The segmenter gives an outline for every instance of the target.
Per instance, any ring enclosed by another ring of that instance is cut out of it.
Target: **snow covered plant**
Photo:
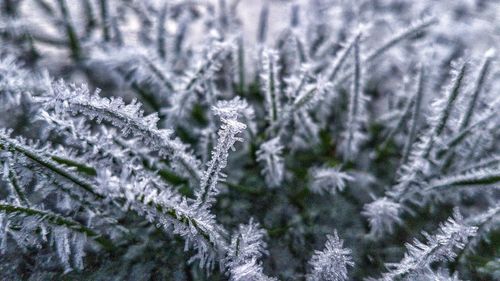
[[[221,280],[244,281],[287,280],[320,281],[365,280],[497,280],[500,266],[500,69],[495,48],[500,45],[500,3],[496,0],[353,0],[191,0],[0,0],[0,241],[0,280]]]

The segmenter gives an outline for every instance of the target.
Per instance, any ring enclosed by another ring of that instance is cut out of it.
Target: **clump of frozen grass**
[[[0,119],[0,279],[171,280],[361,280],[378,275],[380,280],[488,280],[495,277],[494,264],[498,259],[485,248],[496,248],[494,235],[499,223],[499,200],[497,186],[500,179],[499,113],[497,55],[490,46],[499,45],[495,36],[496,1],[292,1],[259,5],[245,1],[226,1],[25,0],[0,2],[0,99],[3,112]],[[454,215],[440,225],[454,206]],[[318,243],[327,240],[319,250]]]

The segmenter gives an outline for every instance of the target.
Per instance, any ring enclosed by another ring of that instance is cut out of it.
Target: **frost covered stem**
[[[157,51],[160,58],[165,59],[166,57],[166,51],[165,44],[166,34],[165,23],[167,16],[168,11],[167,4],[164,4],[160,9],[160,11],[158,16],[158,20],[157,41]]]
[[[196,194],[197,202],[201,204],[211,204],[214,196],[218,194],[217,185],[220,177],[225,175],[221,174],[221,172],[227,165],[227,159],[229,155],[229,151],[237,141],[242,141],[242,139],[236,136],[246,128],[246,125],[237,120],[238,115],[249,105],[237,97],[229,101],[219,101],[216,106],[213,107],[214,114],[220,116],[222,124],[218,132],[219,137],[218,142],[212,153],[212,157],[208,164],[208,168],[203,175],[200,182],[200,188]]]
[[[441,135],[446,125],[447,121],[449,117],[455,101],[459,95],[463,80],[465,76],[466,71],[468,67],[468,63],[464,62],[460,66],[458,72],[454,78],[452,86],[449,93],[447,93],[447,98],[445,106],[441,109],[430,135],[431,140],[428,143],[426,149],[425,147],[423,158],[427,158],[433,146],[435,138]]]
[[[424,71],[423,66],[420,66],[418,78],[418,85],[413,108],[412,113],[410,130],[407,141],[405,145],[405,148],[402,161],[403,164],[407,162],[411,151],[411,147],[414,142],[416,134],[420,113],[424,89]]]
[[[268,2],[265,2],[261,9],[259,17],[258,32],[257,41],[262,44],[266,39],[267,32],[268,26],[269,9],[269,5]]]
[[[257,260],[268,253],[266,249],[267,245],[264,239],[267,233],[261,228],[259,224],[254,222],[252,218],[247,225],[240,225],[238,231],[233,236],[229,245],[225,262],[227,272],[230,277],[230,281],[248,281],[252,280],[259,281],[277,281],[277,279],[266,276],[263,272],[263,265]]]
[[[106,42],[110,40],[109,27],[109,23],[108,9],[108,5],[107,0],[100,0],[99,2],[100,8],[101,22],[104,42],[105,40]]]
[[[245,87],[245,53],[243,36],[241,35],[240,34],[237,38],[237,52],[238,72],[238,76],[239,90],[241,94],[243,94]]]
[[[68,180],[74,184],[84,189],[95,196],[99,199],[104,200],[106,197],[96,192],[97,187],[96,187],[86,179],[80,177],[57,164],[50,159],[36,153],[16,142],[9,139],[2,134],[0,134],[0,149],[8,149],[24,155],[34,162],[62,177]],[[197,234],[202,237],[210,243],[211,243],[210,234],[205,231],[196,224],[197,219],[181,212],[177,211],[174,206],[170,207],[163,206],[157,203],[148,204],[163,214],[168,216],[184,225],[189,225],[195,229]],[[134,205],[132,210],[140,215],[142,209],[141,205]],[[110,198],[118,206],[124,206],[120,202],[119,198]]]
[[[163,84],[168,90],[173,92],[174,91],[174,87],[168,77],[166,77],[158,65],[156,65],[150,58],[141,55],[140,58],[151,71]]]
[[[279,119],[279,115],[281,112],[281,106],[279,93],[280,89],[278,73],[279,73],[278,59],[278,53],[273,50],[264,50],[262,60],[262,73],[260,74],[262,90],[265,94],[266,108],[270,125],[273,126]]]
[[[90,94],[86,87],[70,89],[62,80],[54,85],[54,91],[56,95],[50,103],[56,107],[61,107],[65,110],[74,113],[79,112],[91,119],[96,118],[98,122],[105,120],[110,122],[115,126],[121,129],[124,135],[131,133],[135,136],[140,137],[149,148],[159,152],[159,154],[179,163],[189,174],[193,179],[198,180],[200,177],[198,169],[197,159],[187,151],[187,146],[177,139],[173,139],[171,130],[157,128],[158,117],[154,115],[144,116],[139,104],[133,102],[127,105],[120,99],[108,99],[99,97],[97,94]]]
[[[483,124],[495,117],[497,113],[496,112],[488,113],[487,111],[487,113],[480,117],[477,121],[465,128],[460,131],[454,135],[450,137],[448,141],[446,142],[445,149],[442,150],[442,152],[438,152],[437,156],[443,156],[439,153],[443,153],[450,150],[450,149],[455,147],[463,141],[465,140],[468,135],[472,133],[474,128],[478,127]]]
[[[494,184],[500,181],[500,170],[481,170],[464,175],[450,176],[443,179],[439,179],[431,183],[426,189],[426,191],[433,189],[450,187],[451,186],[468,186],[477,185],[481,186],[490,184]]]
[[[200,227],[199,223],[194,219],[186,215],[176,211],[174,208],[168,207],[158,204],[151,203],[150,206],[151,205],[158,211],[163,214],[167,215],[173,219],[178,221],[195,229],[200,236],[201,237],[208,242],[211,243],[212,240],[209,234],[207,233],[202,229]]]
[[[49,158],[38,154],[26,147],[16,142],[9,139],[2,134],[0,134],[0,142],[5,143],[5,145],[0,143],[0,149],[8,149],[24,155],[31,160],[41,166],[46,168],[55,173],[59,175],[73,183],[81,187],[98,198],[102,199],[105,197],[97,192],[96,192],[92,184],[87,180],[83,178],[79,177],[71,172],[63,168]],[[6,143],[8,147],[5,147]]]
[[[81,49],[79,39],[74,27],[70,21],[70,15],[65,0],[58,0],[59,7],[61,12],[66,30],[66,35],[68,36],[69,48],[70,48],[73,59],[78,60],[81,58]]]
[[[354,72],[353,91],[354,95],[353,100],[354,101],[351,105],[351,120],[349,121],[353,122],[354,117],[357,116],[358,108],[358,101],[360,97],[360,90],[361,88],[360,83],[361,77],[361,70],[359,50],[359,37],[357,37],[354,46]]]
[[[336,78],[342,67],[353,47],[360,39],[362,33],[358,33],[352,40],[348,45],[347,47],[343,49],[341,53],[338,57],[331,72],[328,76],[330,81],[333,82]]]
[[[276,94],[275,81],[276,77],[274,75],[274,65],[270,60],[269,62],[269,82],[268,87],[271,101],[275,101],[277,98]],[[272,102],[271,107],[271,119],[273,122],[277,120],[278,110],[276,102]]]
[[[430,17],[432,18],[427,18],[402,31],[394,36],[381,46],[376,49],[362,61],[365,63],[369,64],[371,63],[383,54],[401,42],[421,32],[427,28],[433,25],[438,23],[438,19]],[[347,74],[341,77],[337,82],[341,83],[345,82],[352,74],[352,68]]]
[[[189,91],[193,90],[194,86],[196,86],[199,79],[205,76],[205,74],[213,69],[215,64],[224,58],[228,51],[224,48],[220,48],[220,50],[216,51],[210,59],[206,60],[204,64],[199,68],[197,70],[192,76],[192,77],[188,82],[185,87],[185,91]]]
[[[4,171],[4,173],[8,173],[9,174],[5,176],[7,180],[12,187],[13,190],[17,196],[20,202],[21,203],[29,207],[30,205],[24,193],[19,185],[18,179],[16,174],[14,170],[9,167],[7,167],[7,171]],[[7,163],[4,165],[8,165]]]
[[[212,154],[212,158],[208,164],[208,167],[203,176],[200,183],[200,192],[202,193],[197,195],[197,199],[202,203],[206,203],[210,201],[209,197],[216,195],[217,191],[216,187],[221,175],[221,170],[226,167],[229,149],[231,149],[236,141],[239,140],[236,135],[246,128],[245,124],[238,122],[239,121],[228,119],[230,120],[223,120],[224,123],[219,131],[219,140],[217,145]]]
[[[457,98],[460,91],[462,84],[468,65],[467,63],[463,63],[460,68],[459,72],[455,80],[448,99],[446,106],[442,112],[435,129],[435,135],[438,136],[442,133],[450,114],[454,103]]]
[[[346,159],[353,157],[354,150],[355,136],[356,132],[359,128],[359,124],[360,118],[358,117],[359,111],[359,107],[361,103],[361,72],[359,42],[360,37],[356,37],[354,44],[354,73],[352,90],[352,94],[350,98],[349,102],[348,125],[347,123],[348,130],[347,134]]]
[[[454,215],[445,222],[441,224],[435,236],[427,233],[423,233],[427,240],[425,243],[415,239],[413,243],[406,244],[407,251],[402,260],[398,263],[386,264],[389,271],[383,274],[379,280],[384,281],[402,280],[401,278],[405,277],[413,273],[427,268],[433,263],[437,261],[451,261],[456,258],[455,249],[463,249],[470,237],[475,235],[478,227],[470,226],[464,223],[462,217],[456,208]]]
[[[84,234],[88,237],[93,238],[97,242],[104,248],[109,251],[113,250],[114,246],[111,241],[99,234],[79,223],[70,219],[61,216],[57,214],[35,209],[18,206],[2,203],[0,203],[0,211],[10,214],[20,213],[26,216],[41,217],[41,219],[55,225],[63,226],[68,228],[74,231],[79,232]]]
[[[419,23],[407,29],[396,35],[381,46],[372,52],[365,60],[365,62],[370,62],[374,60],[391,48],[396,45],[400,42],[417,34],[427,28],[433,25],[438,23],[437,19],[432,17],[423,20]]]
[[[473,94],[464,116],[461,122],[460,126],[460,130],[464,129],[468,126],[471,117],[473,113],[480,93],[483,87],[488,71],[491,61],[492,56],[490,51],[485,57],[484,61],[483,61],[479,75],[475,85]]]

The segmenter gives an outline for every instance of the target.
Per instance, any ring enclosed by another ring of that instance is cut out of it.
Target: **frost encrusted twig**
[[[266,233],[260,226],[260,225],[251,219],[249,223],[244,225],[240,225],[238,231],[236,232],[231,240],[231,244],[227,253],[226,262],[227,271],[231,281],[277,281],[277,279],[268,277],[263,273],[263,269],[261,264],[258,260],[262,257],[267,254],[267,245],[264,240]]]
[[[423,150],[422,158],[427,159],[434,145],[440,138],[446,126],[452,110],[457,99],[462,90],[462,86],[465,79],[465,75],[469,65],[468,62],[460,60],[454,63],[451,75],[452,77],[450,82],[444,90],[444,94],[431,105],[432,111],[428,118],[430,124],[430,128],[426,136],[427,140]]]
[[[14,165],[10,165],[9,161],[8,160],[4,162],[3,175],[2,179],[5,183],[6,181],[8,188],[9,186],[10,191],[14,198],[15,203],[29,207],[31,205],[30,204],[26,197],[27,197],[24,191],[20,186],[18,177],[14,169]]]
[[[416,136],[417,128],[419,121],[419,117],[421,113],[421,105],[424,93],[425,73],[424,66],[420,66],[419,69],[417,90],[416,90],[414,103],[412,111],[410,132],[409,132],[407,141],[406,141],[402,160],[402,164],[405,164],[410,156],[411,148],[414,142]]]
[[[427,118],[429,123],[429,127],[420,140],[414,144],[409,154],[407,163],[402,165],[399,170],[397,184],[392,188],[386,192],[387,196],[365,206],[365,211],[364,215],[374,222],[372,226],[377,228],[374,233],[382,234],[382,227],[385,226],[391,231],[393,225],[398,223],[397,217],[393,214],[401,214],[403,210],[401,204],[407,200],[411,201],[418,190],[420,183],[430,171],[431,159],[436,143],[443,143],[444,128],[445,129],[452,110],[457,99],[462,89],[468,64],[466,61],[461,60],[455,63],[451,76],[450,83],[445,87],[441,96],[434,101],[431,112]],[[372,209],[376,206],[392,207],[390,208],[380,208]],[[378,213],[373,211],[378,209]],[[380,218],[377,217],[379,212]],[[385,210],[388,212],[381,212]]]
[[[197,191],[196,196],[198,202],[211,205],[215,199],[214,198],[219,192],[217,185],[221,177],[224,179],[225,175],[221,173],[222,169],[226,167],[230,149],[234,149],[234,144],[239,141],[241,142],[244,140],[236,135],[242,132],[246,129],[246,125],[237,120],[238,116],[248,107],[247,103],[237,97],[230,101],[222,101],[218,102],[217,106],[213,107],[214,114],[220,117],[222,124],[218,133],[219,136],[217,144],[212,153],[212,158],[207,164],[207,168],[200,181],[200,187]]]
[[[471,238],[461,250],[457,254],[457,258],[455,259],[455,263],[459,263],[463,257],[468,253],[475,252],[475,247],[480,241],[484,240],[488,240],[487,236],[490,234],[493,229],[495,229],[500,221],[500,204],[495,204],[489,208],[489,209],[479,214],[467,218],[465,222],[469,225],[477,227],[477,235]]]
[[[119,178],[105,169],[101,169],[98,174],[97,183],[101,188],[107,190],[110,197],[114,199],[125,199],[124,205],[166,232],[172,232],[181,236],[185,241],[186,249],[191,248],[196,250],[195,256],[191,257],[190,261],[198,261],[200,268],[204,268],[208,270],[212,269],[219,256],[222,255],[227,243],[224,238],[225,230],[216,223],[215,216],[205,208],[200,208],[199,204],[179,195],[179,194],[170,188],[164,188],[160,191],[152,186],[150,179],[146,178],[131,176],[125,177],[121,174]]]
[[[479,186],[495,184],[495,183],[500,182],[500,169],[496,168],[496,169],[489,168],[491,169],[480,169],[463,174],[451,175],[437,179],[432,181],[425,187],[425,191],[435,190],[435,189],[452,186]]]
[[[91,119],[95,119],[99,123],[103,120],[109,121],[115,126],[121,129],[122,134],[126,136],[130,134],[140,138],[153,150],[158,151],[160,155],[168,157],[174,161],[174,167],[188,177],[196,180],[200,178],[200,174],[199,161],[189,152],[189,147],[178,139],[172,136],[173,132],[168,129],[158,129],[157,126],[159,119],[156,113],[146,116],[143,115],[140,104],[135,101],[129,104],[125,104],[121,98],[110,98],[98,97],[97,93],[91,94],[86,86],[67,85],[61,80],[53,84],[53,90],[48,94],[40,99],[46,108],[51,109],[52,107],[56,111],[68,111],[74,114],[80,113]]]
[[[11,131],[0,130],[0,149],[4,151],[9,151],[14,154],[18,154],[23,156],[31,162],[41,167],[48,173],[59,177],[69,184],[73,184],[97,198],[104,198],[104,195],[100,191],[95,188],[90,180],[77,174],[56,162],[41,152],[26,145],[22,139],[20,140],[14,139],[10,137]]]
[[[475,84],[473,93],[465,112],[462,120],[461,120],[459,128],[462,129],[466,128],[468,126],[478,101],[479,95],[483,89],[487,74],[488,74],[492,59],[495,53],[495,49],[489,49],[486,53],[483,61],[481,65],[479,73]]]
[[[424,243],[416,239],[412,243],[406,245],[407,251],[403,259],[398,263],[390,263],[386,265],[389,271],[383,274],[379,280],[384,281],[393,281],[397,278],[427,270],[431,263],[439,261],[445,262],[453,260],[456,256],[455,250],[463,248],[471,236],[476,235],[477,227],[471,226],[464,223],[463,218],[457,209],[455,209],[453,216],[440,226],[436,234],[432,236],[424,232],[423,234],[428,242]]]
[[[332,69],[327,76],[328,77],[330,82],[334,83],[344,64],[349,54],[353,48],[359,42],[361,35],[359,31],[346,45],[339,54],[336,58],[334,63],[333,64]]]
[[[351,256],[351,250],[347,249],[343,247],[343,240],[340,239],[336,231],[335,231],[333,235],[327,235],[327,240],[323,251],[316,250],[309,262],[313,270],[307,276],[307,281],[340,281],[347,280],[348,276],[347,266],[353,267],[354,263]]]
[[[198,259],[200,266],[208,269],[212,268],[216,258],[225,247],[225,241],[222,236],[225,231],[216,224],[214,215],[210,213],[204,208],[198,209],[198,205],[189,203],[186,199],[180,196],[169,188],[164,188],[161,192],[151,186],[148,180],[142,179],[132,179],[127,183],[110,174],[108,170],[104,169],[99,170],[95,181],[81,175],[53,161],[50,157],[28,147],[21,142],[10,138],[9,133],[0,132],[0,146],[2,150],[22,155],[39,166],[44,174],[61,178],[66,189],[66,185],[79,187],[86,194],[91,194],[99,201],[90,202],[101,202],[109,199],[113,205],[129,208],[149,221],[169,232],[173,229],[173,233],[181,235],[185,240],[187,245],[195,248],[197,252],[193,259]]]
[[[369,62],[373,61],[379,57],[388,50],[400,42],[413,36],[423,31],[429,27],[433,25],[438,23],[437,19],[433,17],[427,17],[413,23],[408,27],[402,30],[397,33],[391,38],[375,50],[370,53],[365,60],[365,62]]]
[[[167,115],[167,119],[169,123],[177,123],[181,117],[185,117],[189,112],[196,100],[195,97],[196,92],[200,91],[204,88],[202,86],[207,83],[211,83],[216,77],[217,71],[219,71],[223,65],[224,60],[230,55],[235,47],[234,43],[231,41],[225,41],[221,42],[213,39],[206,48],[207,50],[198,59],[194,60],[194,65],[193,69],[190,69],[181,77],[176,89],[169,101],[170,107],[161,110]]]
[[[36,217],[41,221],[49,223],[59,228],[66,228],[71,230],[74,232],[78,232],[83,234],[87,237],[94,239],[98,243],[105,249],[110,250],[114,247],[111,241],[102,235],[97,233],[93,230],[73,220],[51,212],[28,207],[25,207],[5,202],[0,202],[0,212],[12,216],[17,215],[29,217]]]
[[[302,65],[298,75],[292,75],[286,79],[287,84],[286,93],[289,101],[284,107],[278,120],[268,128],[268,132],[271,138],[279,137],[281,139],[291,135],[294,137],[303,135],[313,139],[317,138],[318,125],[311,119],[309,111],[317,107],[318,103],[331,91],[331,83],[327,82],[323,76],[314,77],[310,72],[310,67],[307,65]],[[293,123],[294,131],[290,132],[288,126]]]
[[[224,58],[230,54],[235,47],[234,41],[221,42],[215,41],[208,49],[204,59],[198,62],[196,68],[188,73],[184,79],[185,81],[183,88],[186,91],[190,91],[194,89],[205,81],[211,80],[214,75],[222,66],[221,62]]]
[[[363,59],[363,64],[371,64],[389,50],[400,43],[424,31],[431,26],[438,23],[437,18],[433,17],[426,17],[422,19],[415,22],[411,23],[409,27],[401,30],[391,37],[391,38],[371,52],[369,53],[365,59]],[[353,71],[352,69],[343,76],[338,79],[338,83],[342,83],[346,81],[352,75]]]
[[[102,235],[76,221],[48,211],[25,207],[5,202],[0,202],[0,218],[6,217],[8,221],[22,217],[21,222],[22,225],[34,223],[41,229],[40,234],[42,240],[46,240],[46,236],[49,231],[52,235],[58,257],[66,272],[73,270],[73,268],[79,269],[83,269],[83,256],[84,258],[83,246],[86,242],[86,238],[88,237],[97,242],[100,246],[108,251],[112,251],[115,247],[112,242]],[[3,246],[5,245],[7,237],[5,236],[8,231],[15,231],[9,230],[7,224],[4,229],[4,236],[0,239]],[[16,231],[27,231],[35,226],[26,225],[24,229],[19,229],[19,225],[17,222]],[[19,236],[15,235],[10,235],[15,239],[26,239],[29,233],[25,233]],[[21,244],[21,241],[15,241]]]

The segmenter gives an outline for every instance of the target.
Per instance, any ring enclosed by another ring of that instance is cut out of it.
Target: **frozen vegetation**
[[[0,280],[218,280],[245,281],[284,280],[325,281],[360,280],[410,280],[425,281],[500,280],[500,68],[496,49],[500,44],[500,2],[493,0],[299,0],[291,1],[217,0],[1,0],[0,7]]]

